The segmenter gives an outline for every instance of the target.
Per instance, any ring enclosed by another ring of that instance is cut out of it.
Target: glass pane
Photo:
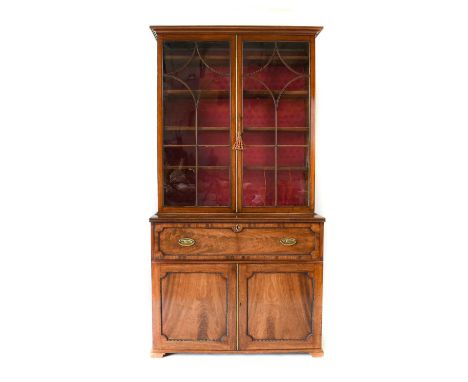
[[[196,162],[195,153],[195,147],[188,147],[184,146],[178,147],[167,147],[167,145],[164,149],[164,164],[168,166],[177,166],[179,167],[194,166]]]
[[[204,168],[200,168],[198,171],[198,201],[200,206],[225,206],[229,204],[230,196],[229,169],[223,170]]]
[[[308,197],[308,176],[307,171],[283,170],[278,170],[278,206],[291,206],[306,205]]]
[[[307,163],[307,151],[308,153],[307,147],[288,147],[280,146],[277,150],[278,156],[278,160],[277,162],[279,167],[292,166],[304,167],[304,170]]]
[[[231,156],[230,139],[230,121],[231,117],[230,102],[230,62],[231,54],[229,41],[164,41],[163,46],[163,127],[164,206],[227,206],[231,205],[230,168]]]
[[[183,169],[175,168],[173,169],[166,169],[164,173],[164,189],[165,201],[167,206],[195,206],[195,169]]]
[[[243,140],[244,144],[249,145],[274,145],[275,143],[275,137],[274,132],[268,131],[262,131],[259,129],[255,131],[245,131],[243,134]]]
[[[244,169],[243,176],[243,205],[249,207],[274,206],[275,190],[275,170],[252,170]]]
[[[198,145],[230,145],[230,136],[228,130],[224,131],[209,129],[211,130],[202,130],[204,131],[198,130]]]
[[[291,129],[287,131],[282,131],[279,127],[278,132],[278,145],[308,145],[308,131],[304,129],[299,128],[295,130]]]
[[[229,94],[225,93],[216,93],[210,94],[214,97],[219,97],[217,98],[203,98],[204,95],[209,96],[208,90],[205,95],[203,91],[201,94],[202,98],[200,98],[198,105],[198,112],[197,116],[198,120],[198,126],[202,129],[206,127],[229,128],[230,124],[230,105]]]
[[[198,147],[198,166],[223,166],[228,167],[230,163],[230,155],[232,150],[230,146],[224,147],[215,147],[209,146],[211,147]]]
[[[243,206],[308,206],[309,175],[308,162],[309,150],[310,108],[309,85],[310,81],[309,66],[309,42],[272,41],[264,42],[247,41],[243,43],[243,55],[242,78],[243,82],[242,123],[244,147],[243,154]]]
[[[166,129],[164,136],[164,145],[195,145],[196,140],[195,139],[195,135],[194,130]]]
[[[275,147],[253,146],[255,147],[249,146],[245,146],[243,154],[243,159],[244,167],[259,166],[263,166],[274,167],[275,163]]]

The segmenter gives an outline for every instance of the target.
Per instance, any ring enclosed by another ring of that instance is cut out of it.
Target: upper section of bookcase
[[[198,34],[216,33],[229,34],[246,34],[250,33],[259,34],[277,34],[306,35],[317,36],[323,28],[322,26],[236,26],[232,25],[226,26],[174,26],[149,26],[156,38],[158,35],[169,34]]]
[[[315,36],[321,31],[321,27],[228,26],[154,26],[150,28],[158,39],[157,91],[158,129],[158,190],[159,212],[164,213],[219,213],[223,212],[260,213],[310,213],[314,211],[315,141]]]

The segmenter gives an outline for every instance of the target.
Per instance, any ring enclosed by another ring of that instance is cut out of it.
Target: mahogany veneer
[[[315,357],[323,355],[321,343],[323,246],[324,218],[314,213],[315,115],[315,39],[322,27],[198,26],[161,26],[150,28],[158,41],[158,182],[159,212],[151,218],[151,242],[153,309],[153,357],[160,358],[169,353],[308,353]]]

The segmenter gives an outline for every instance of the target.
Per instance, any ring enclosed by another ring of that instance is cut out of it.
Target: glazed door
[[[239,350],[284,349],[319,349],[321,345],[320,332],[321,334],[322,263],[314,264],[248,264],[239,266]]]
[[[236,266],[231,264],[200,265],[196,264],[153,264],[153,306],[155,319],[153,324],[154,348],[166,351],[171,350],[235,350],[236,346]]]
[[[164,36],[158,43],[158,99],[163,101],[158,103],[159,177],[159,211],[178,212],[203,211],[207,212],[230,211],[235,208],[235,164],[232,146],[235,133],[235,99],[232,95],[232,91],[235,87],[235,40],[233,36],[214,35],[184,36]]]
[[[244,35],[238,39],[238,97],[238,130],[244,145],[238,161],[238,168],[241,173],[238,188],[238,205],[242,206],[241,211],[303,211],[312,210],[314,201],[313,190],[314,175],[313,170],[314,150],[313,145],[314,109],[314,39],[306,36],[260,36]]]

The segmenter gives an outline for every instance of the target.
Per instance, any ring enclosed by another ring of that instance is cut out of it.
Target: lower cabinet
[[[286,264],[181,264],[153,263],[153,352],[228,351],[314,351],[321,351],[321,307],[322,285],[322,262],[316,263]]]

